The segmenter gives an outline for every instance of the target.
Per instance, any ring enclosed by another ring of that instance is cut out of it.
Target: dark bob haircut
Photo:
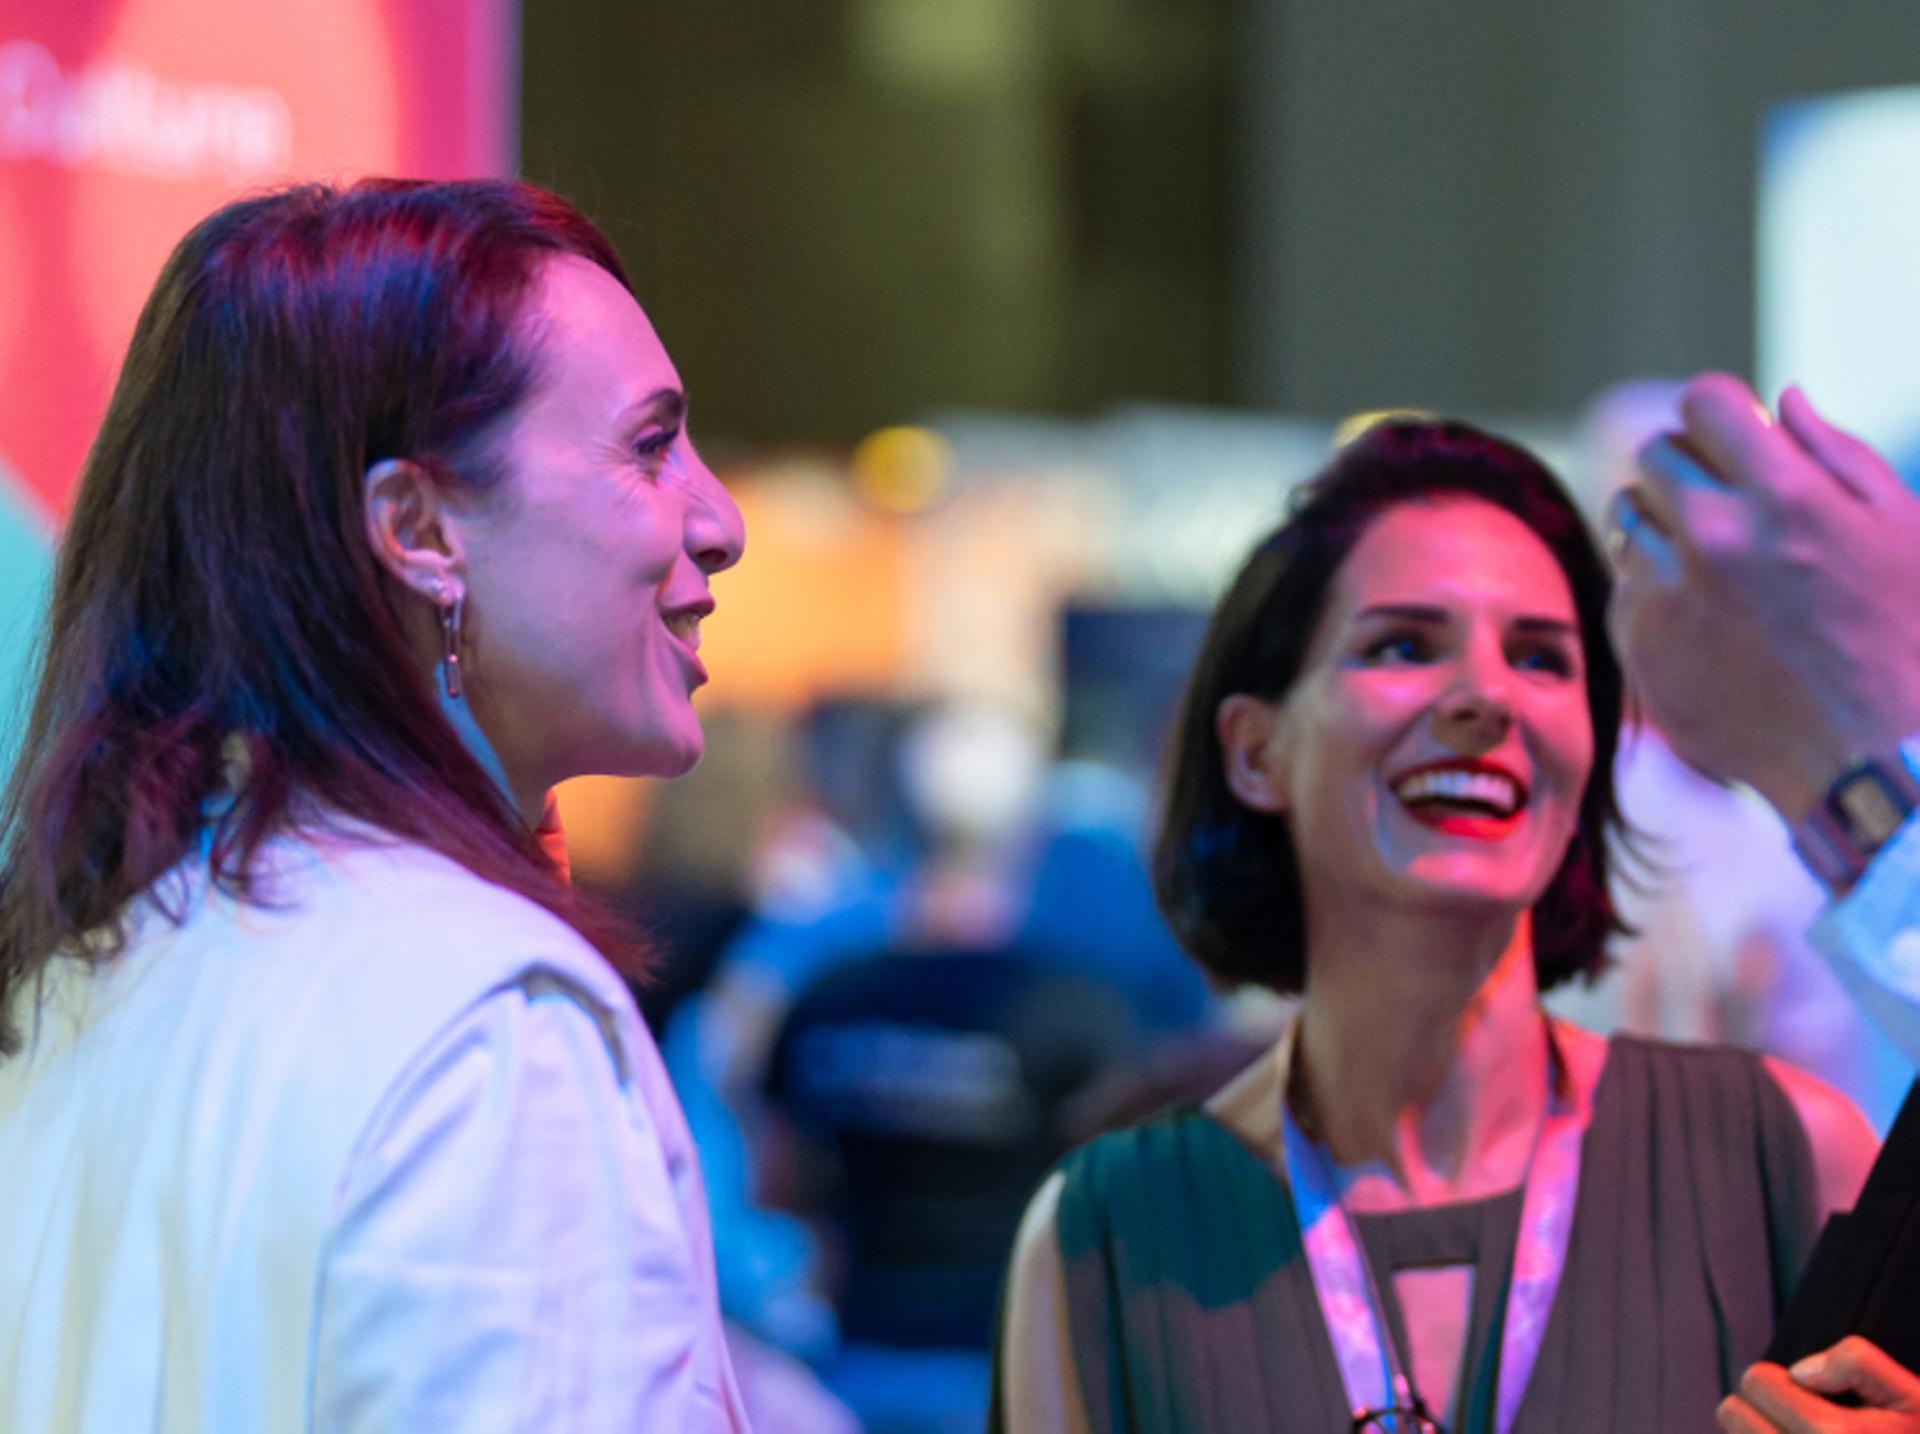
[[[612,956],[624,943],[577,905],[557,870],[443,717],[364,529],[363,477],[378,460],[409,457],[450,488],[489,489],[503,479],[491,441],[535,382],[539,339],[520,320],[544,259],[582,256],[632,289],[611,246],[584,216],[556,196],[523,182],[367,180],[345,189],[306,185],[231,203],[197,225],[171,253],[146,303],[82,477],[58,558],[34,704],[0,819],[0,1056],[18,1049],[11,1000],[57,951],[106,960],[118,949],[126,906],[210,838],[213,879],[247,898],[252,853],[271,832],[313,816],[351,818],[431,848],[560,915]]]
[[[1569,581],[1585,655],[1587,697],[1594,731],[1594,762],[1566,856],[1533,910],[1536,972],[1542,990],[1579,974],[1591,979],[1604,967],[1607,937],[1621,929],[1609,888],[1609,837],[1623,832],[1612,772],[1623,714],[1625,681],[1604,629],[1610,575],[1575,506],[1545,466],[1518,446],[1459,422],[1395,420],[1381,423],[1339,451],[1322,471],[1293,495],[1287,519],[1257,546],[1216,608],[1170,740],[1153,870],[1156,899],[1181,945],[1217,980],[1293,993],[1304,987],[1306,954],[1302,888],[1285,818],[1245,807],[1227,787],[1215,716],[1224,698],[1240,692],[1276,701],[1299,677],[1337,572],[1372,522],[1391,507],[1413,500],[1469,495],[1513,514],[1541,539]]]

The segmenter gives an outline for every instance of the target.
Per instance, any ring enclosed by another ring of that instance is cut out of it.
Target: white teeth
[[[663,620],[670,633],[679,640],[697,648],[699,636],[699,615],[688,612],[665,615]]]
[[[1403,802],[1437,799],[1474,802],[1491,807],[1503,815],[1511,815],[1519,806],[1519,791],[1516,783],[1506,776],[1489,772],[1472,772],[1455,769],[1434,769],[1414,774],[1394,786],[1395,795]]]

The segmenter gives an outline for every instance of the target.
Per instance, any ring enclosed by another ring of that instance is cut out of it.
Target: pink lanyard
[[[1370,1273],[1351,1222],[1333,1184],[1331,1163],[1299,1128],[1286,1097],[1298,1022],[1288,1029],[1280,1052],[1283,1155],[1286,1177],[1318,1301],[1332,1343],[1350,1408],[1358,1416],[1370,1407],[1405,1403],[1410,1389],[1383,1330],[1382,1312],[1376,1310]],[[1510,1432],[1537,1357],[1564,1265],[1578,1185],[1582,1141],[1590,1114],[1583,1095],[1562,1090],[1565,1064],[1559,1057],[1549,1022],[1549,1086],[1547,1111],[1527,1170],[1510,1286],[1503,1319],[1494,1427],[1497,1434]]]

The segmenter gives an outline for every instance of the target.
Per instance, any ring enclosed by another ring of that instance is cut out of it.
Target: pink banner
[[[340,179],[373,172],[447,177],[507,172],[513,160],[517,15],[511,0],[31,0],[0,17],[0,477],[17,501],[56,523],[63,513],[139,307],[168,250],[193,222],[230,197],[295,178]]]

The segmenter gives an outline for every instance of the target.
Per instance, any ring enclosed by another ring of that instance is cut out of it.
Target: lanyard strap
[[[1384,1332],[1382,1311],[1375,1310],[1369,1271],[1355,1231],[1333,1183],[1331,1165],[1299,1127],[1286,1098],[1298,1024],[1286,1033],[1281,1051],[1283,1152],[1287,1181],[1317,1297],[1335,1353],[1349,1405],[1356,1415],[1368,1408],[1405,1400],[1406,1380]],[[1497,1434],[1510,1432],[1541,1345],[1554,1296],[1563,1271],[1578,1184],[1581,1150],[1588,1114],[1583,1096],[1559,1089],[1566,1064],[1557,1058],[1550,1022],[1548,1109],[1527,1171],[1509,1291],[1503,1318],[1494,1428]]]

